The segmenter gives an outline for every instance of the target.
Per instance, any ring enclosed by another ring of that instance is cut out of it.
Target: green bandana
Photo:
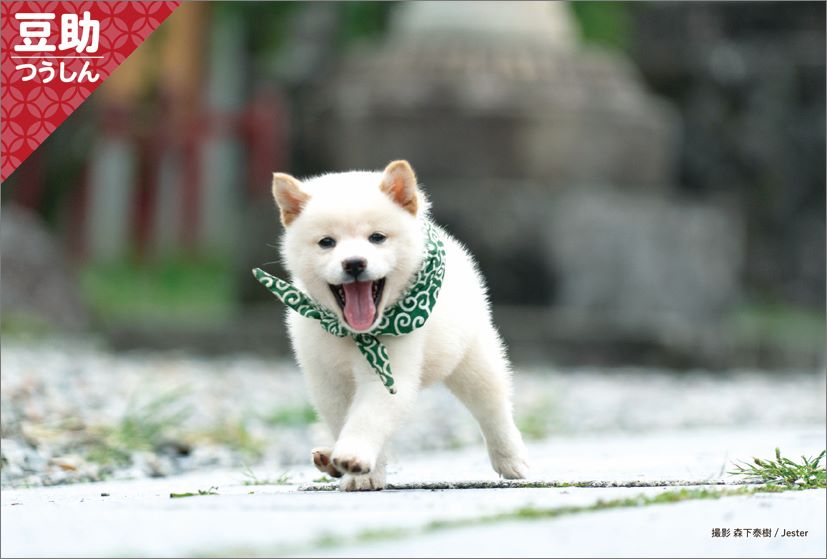
[[[413,279],[409,288],[403,297],[385,310],[379,325],[369,333],[355,333],[342,323],[335,313],[316,303],[308,296],[291,284],[269,274],[258,268],[253,270],[253,276],[286,305],[305,317],[316,319],[327,332],[339,337],[352,336],[358,348],[392,395],[396,392],[387,350],[378,337],[382,335],[397,336],[409,333],[425,324],[435,306],[445,273],[445,250],[435,228],[429,221],[425,221],[426,245],[426,255],[422,266]]]

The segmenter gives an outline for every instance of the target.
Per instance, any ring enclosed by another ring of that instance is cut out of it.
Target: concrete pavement
[[[436,521],[470,520],[525,508],[585,507],[608,500],[663,493],[672,487],[535,488],[389,491],[357,494],[322,491],[299,491],[299,486],[319,477],[317,471],[303,465],[292,469],[288,485],[245,485],[242,471],[214,471],[162,479],[110,482],[2,491],[1,556],[187,556],[191,555],[428,556],[825,556],[825,490],[756,495],[566,515],[551,520],[506,522],[416,533]],[[716,429],[671,431],[645,434],[564,437],[529,446],[533,480],[707,483],[733,480],[725,474],[733,460],[748,460],[753,456],[770,457],[776,445],[788,456],[817,454],[825,445],[825,427],[814,425],[771,429]],[[467,450],[400,458],[390,466],[389,482],[496,480],[482,447]],[[763,528],[807,531],[806,537],[757,539],[711,538],[711,529],[716,528]],[[216,486],[219,494],[171,499],[169,494],[205,490]],[[281,473],[253,467],[258,479],[274,478]]]

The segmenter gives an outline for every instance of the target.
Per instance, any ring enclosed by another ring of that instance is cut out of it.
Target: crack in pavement
[[[606,488],[610,487],[625,488],[654,487],[707,486],[724,486],[763,485],[763,482],[753,482],[737,480],[710,479],[712,480],[656,480],[646,481],[638,480],[616,481],[547,481],[525,480],[483,480],[461,481],[437,481],[398,483],[388,483],[385,487],[385,491],[402,490],[436,490],[461,489],[564,488],[568,487],[587,488]],[[310,492],[333,491],[338,490],[338,481],[328,483],[316,483],[299,485],[297,490]]]

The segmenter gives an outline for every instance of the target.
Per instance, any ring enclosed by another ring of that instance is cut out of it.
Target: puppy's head
[[[354,332],[368,332],[378,324],[385,308],[399,299],[422,262],[424,247],[421,220],[427,211],[427,201],[418,187],[414,173],[407,161],[396,161],[389,164],[383,172],[351,172],[325,175],[302,181],[281,173],[274,174],[273,192],[285,230],[281,246],[282,258],[294,281],[316,301],[338,314],[343,322]]]

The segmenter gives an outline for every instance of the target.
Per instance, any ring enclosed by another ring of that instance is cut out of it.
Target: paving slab
[[[802,557],[826,557],[825,538],[827,495],[824,490],[809,490],[792,494],[759,494],[741,497],[731,497],[716,501],[695,501],[630,509],[604,511],[573,515],[552,520],[520,521],[448,530],[401,539],[391,538],[384,542],[313,550],[300,556],[313,557]],[[713,528],[727,528],[731,530],[729,537],[712,537]],[[754,530],[768,528],[773,535],[753,537]],[[732,536],[736,528],[742,530],[739,537]]]
[[[304,464],[290,469],[290,482],[282,485],[247,485],[242,471],[213,471],[152,480],[118,481],[1,491],[1,556],[101,556],[280,555],[366,554],[452,556],[612,555],[619,556],[652,544],[652,555],[679,555],[679,549],[706,550],[727,555],[805,556],[817,550],[824,556],[824,490],[743,497],[587,513],[545,521],[501,523],[391,539],[366,547],[358,538],[366,532],[415,531],[438,521],[469,520],[524,508],[587,507],[598,502],[641,495],[654,496],[674,487],[578,487],[426,490],[397,490],[369,493],[300,490],[320,475]],[[786,455],[815,454],[824,448],[825,430],[820,424],[769,429],[698,429],[632,435],[612,434],[558,438],[529,446],[533,481],[595,482],[634,485],[669,482],[687,484],[733,482],[726,474],[733,460],[770,455],[778,445]],[[389,481],[396,484],[497,480],[481,447],[460,451],[402,457],[390,467]],[[713,527],[807,529],[808,537],[756,543],[712,540],[710,534]],[[217,486],[217,495],[170,498],[170,493],[195,492]],[[261,466],[254,469],[261,480],[279,475]]]

